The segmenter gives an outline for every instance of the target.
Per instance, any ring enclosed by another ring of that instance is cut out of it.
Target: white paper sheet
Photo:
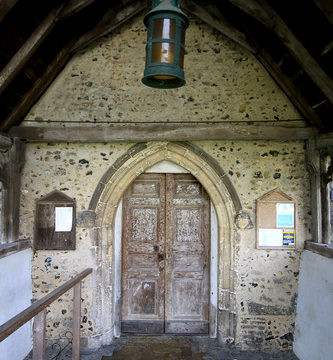
[[[277,223],[276,227],[293,228],[294,228],[294,204],[292,203],[278,203],[276,204],[276,208],[277,220],[276,218]]]
[[[70,232],[72,229],[73,208],[74,207],[56,207],[55,210],[55,231],[58,232]]]
[[[276,247],[281,247],[283,243],[283,230],[281,229],[259,229],[259,235],[258,244],[259,246]]]

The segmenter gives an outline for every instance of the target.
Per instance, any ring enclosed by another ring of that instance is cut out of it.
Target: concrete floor
[[[244,352],[238,350],[220,347],[215,340],[200,336],[177,337],[167,336],[124,336],[114,341],[114,345],[103,347],[95,352],[82,351],[81,356],[81,360],[299,360],[293,353],[288,351],[272,353],[265,353],[256,351]]]

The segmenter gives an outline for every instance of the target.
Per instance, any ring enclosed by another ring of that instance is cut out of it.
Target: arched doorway
[[[219,339],[224,342],[235,336],[235,319],[233,269],[234,265],[233,240],[236,233],[234,218],[241,210],[240,202],[227,176],[211,158],[201,150],[192,145],[184,143],[153,142],[145,144],[139,144],[131,149],[115,163],[105,175],[98,186],[91,201],[89,210],[96,212],[96,220],[93,232],[96,245],[96,260],[95,283],[101,284],[100,292],[94,297],[94,303],[96,326],[101,334],[100,338],[94,343],[99,345],[111,343],[115,330],[120,328],[121,300],[121,294],[116,285],[119,281],[119,272],[115,270],[122,266],[116,245],[117,232],[120,227],[116,214],[125,191],[134,180],[147,169],[160,162],[166,160],[180,166],[185,169],[195,177],[205,189],[209,196],[216,212],[217,224],[217,237],[218,251],[215,255],[218,266],[216,277],[218,303],[215,308],[210,308],[210,320],[215,321]]]

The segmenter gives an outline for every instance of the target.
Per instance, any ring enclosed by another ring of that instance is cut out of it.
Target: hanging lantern
[[[183,71],[185,48],[185,31],[189,24],[188,17],[179,9],[179,1],[175,0],[153,0],[153,8],[144,18],[144,23],[148,29],[148,36],[146,50],[146,66],[142,80],[145,85],[156,88],[167,89],[176,88],[185,85],[184,71]]]

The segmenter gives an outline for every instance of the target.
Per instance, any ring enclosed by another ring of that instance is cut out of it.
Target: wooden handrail
[[[0,342],[5,339],[15,331],[42,311],[55,300],[78,283],[92,272],[92,268],[87,268],[79,274],[62,285],[41,299],[36,301],[30,306],[0,326]]]

